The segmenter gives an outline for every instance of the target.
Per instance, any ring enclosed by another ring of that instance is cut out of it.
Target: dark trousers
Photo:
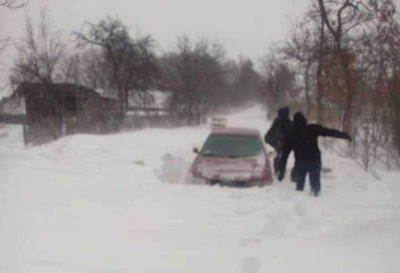
[[[291,181],[295,183],[297,183],[297,182],[299,179],[299,168],[296,164],[295,162],[295,164],[291,171]]]
[[[279,165],[280,159],[278,154],[273,160],[273,164],[274,170],[275,175],[278,175],[279,173]]]
[[[303,191],[304,189],[305,181],[307,173],[309,174],[310,185],[311,187],[312,192],[314,195],[318,195],[320,191],[321,187],[320,181],[321,167],[321,163],[317,162],[313,163],[303,163],[299,165],[299,175],[297,183],[296,190]]]
[[[275,175],[278,175],[279,173],[280,162],[282,155],[282,150],[280,149],[275,149],[276,155],[274,159],[273,158],[273,163],[274,171]]]

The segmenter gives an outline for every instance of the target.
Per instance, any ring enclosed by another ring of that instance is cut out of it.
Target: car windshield
[[[211,134],[207,139],[203,147],[200,152],[203,156],[229,157],[246,157],[255,156],[259,154],[262,150],[262,145],[259,138],[256,136],[229,135],[223,135]]]

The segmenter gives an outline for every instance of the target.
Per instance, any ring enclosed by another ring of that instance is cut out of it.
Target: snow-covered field
[[[329,150],[323,150],[323,164],[333,170],[322,175],[322,192],[319,198],[310,197],[308,184],[305,192],[296,192],[288,178],[263,188],[238,189],[189,185],[183,183],[186,171],[194,156],[192,148],[201,146],[210,129],[206,125],[199,127],[190,127],[174,129],[148,129],[105,136],[75,135],[38,147],[23,148],[21,129],[9,128],[0,130],[0,273],[75,273],[182,272],[249,273],[266,272],[277,273],[288,272],[327,273],[364,272],[391,273],[400,272],[400,172],[378,172],[380,180],[365,172],[352,160],[335,154]],[[265,121],[265,114],[259,106],[227,115],[228,125],[258,128],[263,135],[271,124]]]

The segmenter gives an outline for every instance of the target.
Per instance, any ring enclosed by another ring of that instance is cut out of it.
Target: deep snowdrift
[[[40,147],[23,148],[20,129],[10,128],[0,136],[0,272],[62,272],[227,272],[231,273],[280,272],[400,272],[400,235],[400,174],[380,172],[381,181],[365,172],[352,160],[335,154],[329,150],[323,150],[323,165],[333,170],[322,175],[322,195],[317,199],[308,195],[308,184],[305,192],[294,192],[294,184],[287,179],[263,188],[239,189],[188,185],[183,182],[188,167],[194,157],[192,148],[201,146],[210,129],[205,126],[170,129],[149,129],[106,136],[81,135],[71,136]],[[264,134],[271,124],[265,120],[265,114],[259,106],[227,116],[228,125],[256,128]],[[293,164],[291,157],[288,166]]]

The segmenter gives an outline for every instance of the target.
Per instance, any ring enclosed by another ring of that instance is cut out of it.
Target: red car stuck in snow
[[[258,130],[243,128],[229,128],[223,127],[221,128],[216,128],[211,132],[200,151],[196,148],[192,149],[197,155],[189,170],[189,174],[187,179],[189,183],[213,185],[218,184],[222,186],[247,187],[254,186],[264,186],[272,183],[273,177],[270,166],[270,162],[265,149]]]

